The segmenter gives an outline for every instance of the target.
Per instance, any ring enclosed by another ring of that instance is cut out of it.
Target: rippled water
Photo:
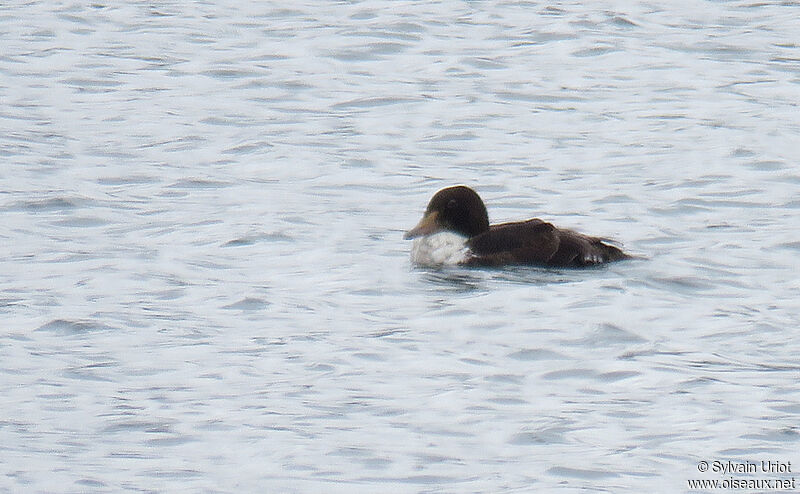
[[[283,3],[19,3],[0,5],[0,208],[2,216],[0,371],[0,489],[18,492],[140,491],[235,492],[681,492],[698,473],[698,461],[800,461],[799,215],[800,157],[800,10],[794,2],[554,2],[361,2]],[[412,269],[402,231],[414,225],[436,189],[457,183],[472,185],[485,198],[493,221],[539,217],[592,234],[617,238],[642,259],[584,271],[533,269],[431,271]]]

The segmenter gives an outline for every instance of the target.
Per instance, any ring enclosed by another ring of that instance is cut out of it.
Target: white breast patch
[[[465,261],[468,258],[469,250],[465,243],[468,238],[452,232],[444,231],[438,233],[414,239],[411,254],[411,259],[413,263],[423,266],[432,266],[455,265]]]

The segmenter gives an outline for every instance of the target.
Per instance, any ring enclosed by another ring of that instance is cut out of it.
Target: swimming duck
[[[610,245],[606,239],[584,235],[570,230],[558,228],[540,219],[490,225],[486,208],[482,200],[474,190],[466,186],[453,186],[438,191],[429,202],[423,217],[418,224],[404,235],[404,239],[414,239],[412,250],[412,263],[427,266],[456,265],[476,266],[533,265],[563,267],[585,267],[625,259],[630,257],[617,247]]]

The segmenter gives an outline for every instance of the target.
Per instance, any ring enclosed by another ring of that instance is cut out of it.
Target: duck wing
[[[625,259],[630,257],[617,247],[609,244],[602,238],[589,236],[565,229],[557,229],[560,241],[558,249],[548,262],[550,266],[583,267]]]
[[[493,266],[509,264],[524,264],[563,267],[584,267],[628,258],[629,256],[618,248],[607,243],[602,238],[589,236],[565,229],[560,229],[549,223],[539,219],[533,219],[525,221],[492,225],[489,230],[470,239],[468,243],[472,256],[466,261],[468,265]]]
[[[538,219],[532,219],[526,221],[500,224],[491,226],[489,230],[470,239],[468,243],[471,252],[471,256],[467,263],[471,265],[494,266],[509,264],[548,264],[550,259],[559,251],[560,238],[557,229],[551,224]]]

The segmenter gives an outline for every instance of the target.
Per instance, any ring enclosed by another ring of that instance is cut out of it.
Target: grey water
[[[101,2],[9,2],[0,6],[0,488],[5,492],[692,492],[688,479],[792,479],[795,472],[748,476],[699,471],[701,462],[787,461],[800,470],[800,109],[800,6],[792,1],[570,2],[509,1]],[[483,196],[493,222],[539,217],[560,226],[618,240],[639,259],[583,271],[533,268],[425,270],[412,267],[403,231],[414,226],[435,190],[453,184],[469,184]]]

